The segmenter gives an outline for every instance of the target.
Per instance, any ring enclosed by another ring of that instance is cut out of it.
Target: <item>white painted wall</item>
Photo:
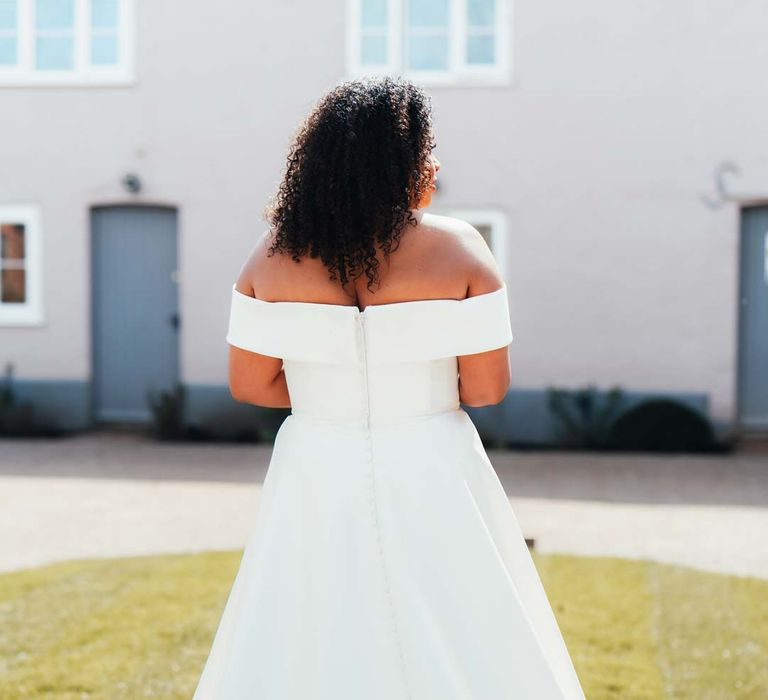
[[[507,274],[515,337],[511,353],[515,385],[523,387],[618,383],[628,388],[709,392],[715,418],[731,419],[735,401],[739,198],[768,197],[768,42],[768,6],[761,0],[618,3],[607,0],[548,3],[518,0],[514,7],[513,85],[482,88],[432,87],[442,186],[435,207],[501,209],[508,213]],[[231,282],[263,226],[260,214],[279,177],[293,130],[318,97],[344,75],[344,0],[194,3],[155,0],[137,7],[136,85],[110,88],[0,88],[0,123],[4,167],[0,169],[0,203],[39,203],[44,242],[44,327],[0,329],[0,362],[14,361],[18,378],[86,379],[90,373],[88,206],[133,201],[177,205],[180,211],[182,379],[190,384],[226,382],[226,326]],[[723,160],[735,161],[741,171],[726,181],[735,199],[718,208],[709,207],[701,197],[715,197],[714,169]],[[119,178],[130,170],[140,175],[146,188],[137,198],[122,191]]]

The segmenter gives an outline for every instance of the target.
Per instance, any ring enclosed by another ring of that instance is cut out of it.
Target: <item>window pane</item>
[[[408,22],[411,27],[447,27],[449,23],[449,0],[410,0],[408,4]]]
[[[74,43],[72,37],[38,37],[36,43],[36,66],[40,69],[49,69],[53,70],[70,69],[73,67],[73,51]]]
[[[68,29],[73,27],[74,21],[74,0],[37,0],[35,6],[35,26],[39,29]]]
[[[495,43],[493,35],[472,35],[467,38],[467,63],[476,65],[479,64],[494,64],[494,51]]]
[[[408,68],[416,70],[440,70],[448,68],[449,56],[448,36],[410,35],[408,45]]]
[[[386,36],[379,35],[362,36],[361,57],[361,61],[363,65],[381,65],[387,63],[387,41]]]
[[[117,63],[118,55],[118,43],[116,35],[99,35],[92,37],[91,44],[91,63],[94,65],[113,65]]]
[[[494,0],[467,0],[467,10],[468,24],[471,26],[485,26],[487,27],[494,26],[495,22],[494,11],[495,13],[495,4]]]
[[[363,27],[384,27],[387,23],[387,0],[362,0],[362,23]]]
[[[24,224],[13,224],[8,223],[0,225],[0,258],[11,260],[23,260],[25,256],[25,229]]]
[[[15,30],[17,26],[16,6],[17,6],[16,0],[0,0],[0,29],[6,29]]]
[[[17,62],[17,42],[15,38],[11,37],[0,37],[0,65],[15,65]]]
[[[92,0],[91,26],[97,28],[115,28],[118,24],[118,4],[117,0]]]
[[[25,250],[25,224],[4,223],[0,225],[0,260],[4,269],[0,270],[0,301],[7,303],[22,303],[26,301],[26,283],[24,266]]]
[[[74,21],[74,0],[35,0],[35,26],[39,32],[35,44],[35,64],[38,69],[49,70],[64,70],[73,68],[74,58],[74,43],[72,34]],[[59,30],[52,33],[46,30]]]
[[[26,300],[25,275],[25,270],[21,269],[5,269],[1,271],[0,284],[0,300],[4,303],[24,303]]]
[[[474,226],[484,239],[492,251],[492,227],[487,224],[474,224]]]

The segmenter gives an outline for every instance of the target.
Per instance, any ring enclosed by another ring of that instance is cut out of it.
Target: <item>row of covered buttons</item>
[[[359,314],[360,324],[360,346],[361,350],[360,367],[363,399],[364,403],[363,410],[366,417],[365,433],[366,447],[368,487],[370,514],[374,530],[382,572],[385,596],[390,615],[390,621],[399,657],[406,698],[412,698],[408,686],[406,666],[397,622],[394,603],[387,573],[384,551],[379,522],[375,486],[375,468],[373,454],[372,433],[370,423],[370,401],[368,380],[367,341],[364,324],[364,317]]]

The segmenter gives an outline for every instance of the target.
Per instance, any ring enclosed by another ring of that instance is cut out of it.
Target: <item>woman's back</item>
[[[298,264],[286,254],[268,255],[270,239],[267,233],[260,239],[240,272],[236,287],[239,292],[266,301],[295,301],[322,304],[348,305],[363,310],[368,307],[423,300],[442,299],[460,300],[496,291],[504,285],[504,280],[487,244],[478,231],[464,221],[416,210],[413,217],[418,223],[404,227],[398,246],[386,257],[378,250],[380,286],[367,287],[365,274],[354,280],[343,289],[339,281],[329,280],[328,270],[321,260],[304,256]],[[460,401],[466,405],[481,406],[496,403],[504,396],[512,379],[507,346],[470,355],[458,356],[457,363],[460,378],[457,388]],[[230,351],[230,386],[233,396],[265,405],[286,405],[270,399],[268,387],[261,391],[254,384],[254,376],[266,377],[265,383],[282,370],[277,361],[232,347]],[[242,386],[246,380],[251,386]]]
[[[502,286],[503,279],[485,241],[475,229],[465,222],[454,218],[436,215],[419,210],[413,215],[419,224],[404,229],[399,245],[387,259],[379,248],[377,255],[381,284],[368,289],[364,275],[354,280],[344,289],[338,280],[331,281],[326,267],[321,260],[304,256],[298,264],[286,255],[267,256],[270,237],[266,233],[258,242],[242,270],[238,281],[238,290],[267,301],[303,301],[321,303],[357,305],[361,310],[370,304],[385,304],[424,299],[461,299],[495,290]]]

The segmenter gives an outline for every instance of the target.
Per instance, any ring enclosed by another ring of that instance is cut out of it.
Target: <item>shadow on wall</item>
[[[720,437],[708,417],[708,400],[705,394],[675,394],[660,392],[630,392],[616,386],[604,391],[591,385],[577,390],[552,387],[542,390],[512,388],[500,404],[480,408],[463,406],[474,422],[485,446],[491,448],[673,452],[728,452],[735,446],[729,434]],[[227,387],[219,385],[177,385],[170,390],[147,393],[147,401],[152,413],[152,423],[142,428],[158,440],[271,443],[291,409],[273,409],[238,403],[232,399]],[[70,434],[92,427],[84,423],[74,429],[66,424],[71,411],[61,410],[61,394],[42,389],[25,401],[20,400],[14,383],[12,366],[7,364],[0,390],[0,436],[53,437]]]
[[[708,416],[707,396],[698,394],[673,394],[658,392],[629,392],[616,385],[605,391],[590,385],[580,389],[549,388],[545,391],[513,389],[499,405],[480,408],[467,408],[486,446],[497,448],[513,448],[669,452],[729,452],[735,445],[730,435],[718,436]]]

